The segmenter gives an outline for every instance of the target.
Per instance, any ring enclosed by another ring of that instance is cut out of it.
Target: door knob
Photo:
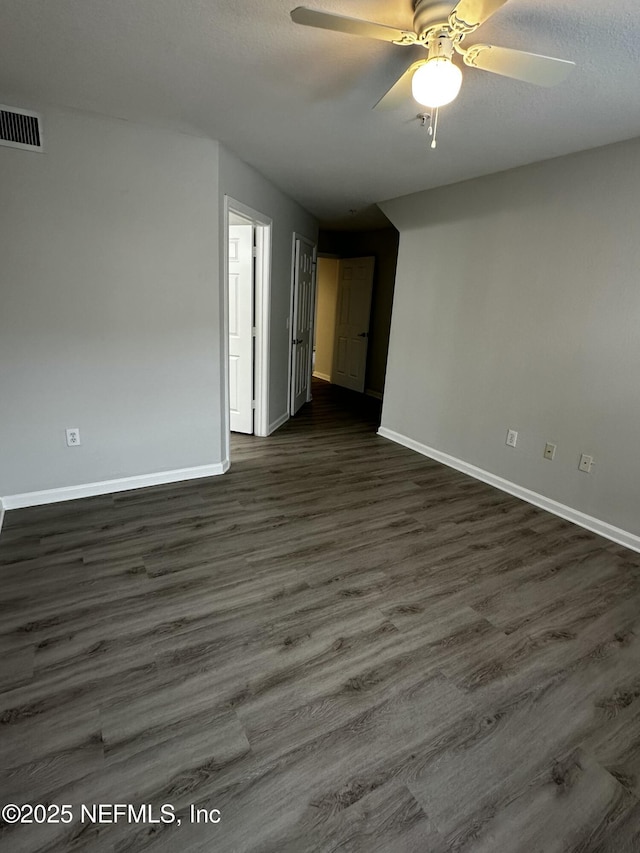
[[[358,334],[359,337],[366,338],[368,337],[368,332],[363,332]]]
[[[303,343],[303,339],[294,339],[293,342],[294,345],[298,345],[302,343]]]

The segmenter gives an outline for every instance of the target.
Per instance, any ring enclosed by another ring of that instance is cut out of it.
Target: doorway
[[[314,375],[318,378],[360,393],[365,392],[365,386],[375,262],[374,256],[344,259],[320,258],[319,264]]]
[[[270,300],[271,236],[272,223],[271,219],[230,196],[224,196],[224,316],[226,362],[225,379],[225,406],[227,418],[226,441],[226,458],[229,458],[230,431],[261,436],[268,435],[269,306]]]
[[[339,262],[370,256],[375,257],[373,289],[367,344],[364,394],[381,401],[384,391],[399,240],[399,233],[389,222],[389,227],[380,227],[365,231],[335,231],[321,230],[319,234],[318,284],[317,288],[318,318],[314,375],[321,380],[332,382],[334,349],[336,333],[335,319],[337,313]],[[356,330],[356,336],[367,330],[365,325]]]

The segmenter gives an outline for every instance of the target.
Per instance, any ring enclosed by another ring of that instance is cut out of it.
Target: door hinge
[[[254,337],[257,335],[257,327],[253,326],[251,332]]]
[[[256,408],[256,400],[252,400],[252,409],[255,410]]]
[[[257,258],[258,254],[258,252],[257,247],[254,246],[252,250],[252,254],[254,258]]]

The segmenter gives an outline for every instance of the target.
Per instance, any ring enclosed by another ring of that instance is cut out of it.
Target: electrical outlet
[[[593,457],[586,454],[582,454],[580,458],[579,465],[579,470],[587,473],[591,473],[592,466],[594,463]]]
[[[550,460],[554,460],[555,454],[557,447],[554,443],[546,443],[544,450],[544,458]]]
[[[512,429],[508,429],[506,440],[506,445],[515,448],[517,444],[518,436],[518,432]]]
[[[75,447],[81,445],[80,433],[79,428],[67,428],[66,431],[66,442],[68,447]]]

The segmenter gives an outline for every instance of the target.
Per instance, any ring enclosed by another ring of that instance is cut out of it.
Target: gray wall
[[[288,409],[288,373],[290,333],[286,323],[290,316],[293,234],[296,232],[317,243],[318,225],[315,219],[254,169],[243,162],[221,145],[219,151],[220,200],[222,209],[225,194],[272,219],[272,257],[270,343],[269,424],[275,423]]]
[[[640,331],[640,236],[637,207],[640,196],[640,139],[428,192],[412,195],[380,205],[401,232],[401,236],[382,426],[637,535],[640,534]],[[590,476],[577,470],[580,452],[592,453],[596,463]],[[520,431],[519,445],[514,451],[504,445],[508,426]],[[547,462],[542,456],[545,440],[559,444],[555,462]]]
[[[350,257],[369,256],[375,257],[374,277],[366,373],[366,389],[382,394],[385,387],[385,379],[397,261],[399,235],[394,227],[359,232],[355,231],[321,231],[319,247],[322,252],[346,258]]]
[[[218,215],[218,145],[213,141],[90,114],[50,109],[44,111],[45,154],[0,147],[0,258],[0,496],[221,462]],[[68,449],[65,445],[65,427],[80,427],[83,447]]]

